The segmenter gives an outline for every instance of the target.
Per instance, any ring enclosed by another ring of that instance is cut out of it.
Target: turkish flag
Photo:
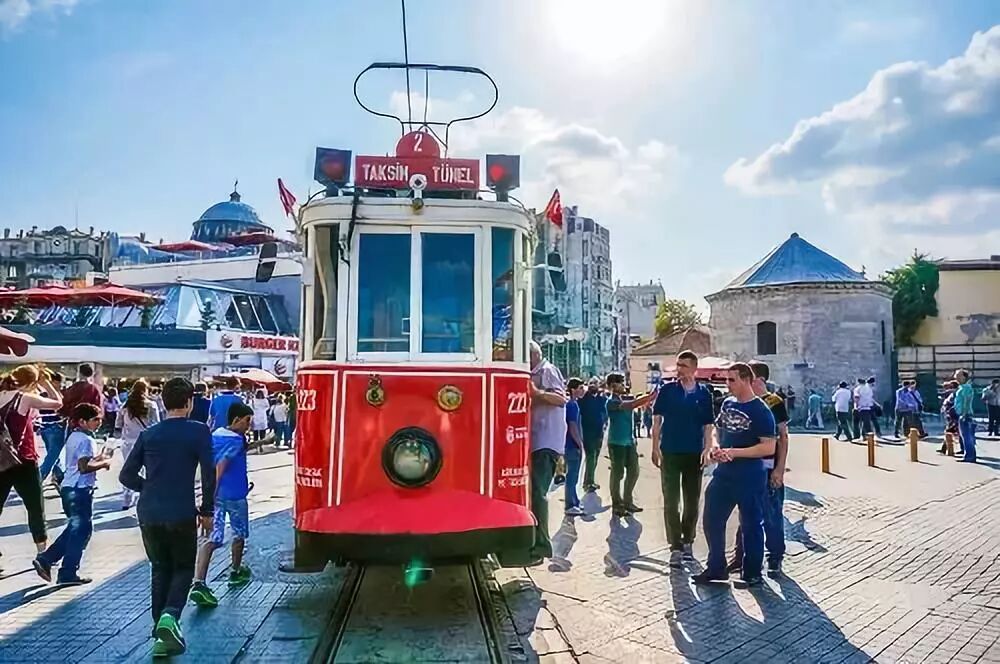
[[[292,193],[287,189],[280,177],[279,177],[277,181],[279,192],[279,196],[286,216],[293,214],[293,207],[296,203],[296,199]]]
[[[558,189],[555,189],[543,213],[544,217],[559,228],[563,227],[563,216],[560,195]]]

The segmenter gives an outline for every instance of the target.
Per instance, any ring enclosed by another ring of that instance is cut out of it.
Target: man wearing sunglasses
[[[774,455],[776,447],[776,429],[775,418],[766,404],[754,394],[753,384],[755,376],[750,366],[744,363],[735,363],[728,370],[727,381],[731,396],[724,401],[715,423],[718,439],[709,452],[709,457],[718,464],[706,490],[703,526],[709,550],[708,560],[704,571],[692,578],[696,584],[704,585],[717,581],[728,581],[729,575],[726,569],[726,524],[734,508],[739,507],[744,549],[741,580],[735,585],[745,588],[762,584],[762,569],[764,550],[763,513],[762,501],[767,482],[763,459]]]

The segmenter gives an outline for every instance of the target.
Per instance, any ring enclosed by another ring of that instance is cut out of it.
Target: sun
[[[605,66],[612,67],[641,62],[666,48],[670,52],[684,39],[685,27],[690,18],[691,1],[681,0],[550,0],[544,4],[546,10],[545,31],[557,47],[587,66]]]

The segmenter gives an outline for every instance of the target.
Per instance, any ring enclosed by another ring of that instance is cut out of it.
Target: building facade
[[[566,292],[566,320],[569,327],[585,330],[581,361],[584,372],[590,375],[603,375],[616,368],[616,332],[609,230],[590,218],[579,216],[577,205],[564,209]]]
[[[772,382],[802,396],[801,404],[811,388],[817,390],[827,401],[839,382],[874,376],[880,401],[889,398],[895,386],[890,383],[892,374],[893,330],[891,290],[883,283],[866,279],[864,275],[807,242],[795,233],[790,238],[720,291],[706,297],[710,307],[710,329],[714,354],[739,361],[758,359],[769,363]]]
[[[987,259],[971,260],[944,260],[937,263],[939,274],[939,287],[935,297],[939,315],[924,319],[914,336],[914,341],[920,346],[945,345],[1000,344],[1000,255],[994,255]]]
[[[651,340],[655,337],[655,320],[657,309],[666,299],[662,284],[650,281],[648,284],[620,285],[615,289],[614,306],[622,331],[630,336],[638,336],[643,342]]]
[[[4,229],[3,237],[0,241],[0,274],[3,278],[3,286],[21,289],[49,283],[84,282],[90,272],[106,273],[117,248],[117,238],[114,234],[102,232],[95,234],[93,226],[86,232],[57,225],[49,230],[39,230],[36,226],[26,232],[22,230],[13,236],[10,229]]]

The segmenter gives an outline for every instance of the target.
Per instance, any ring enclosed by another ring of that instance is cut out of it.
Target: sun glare
[[[686,21],[690,20],[688,3],[681,0],[551,0],[545,4],[548,14],[546,24],[556,46],[590,66],[615,66],[643,60],[661,52],[664,48],[670,53],[684,37]]]

